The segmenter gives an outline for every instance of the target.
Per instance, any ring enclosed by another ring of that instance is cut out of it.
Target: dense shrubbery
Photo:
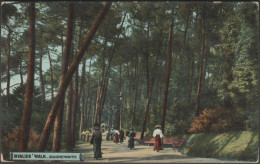
[[[8,133],[8,134],[2,137],[1,142],[1,147],[3,155],[5,159],[9,159],[9,154],[10,152],[14,152],[18,151],[19,143],[19,138],[20,132],[18,127],[16,127],[13,131]],[[33,130],[31,130],[29,136],[28,147],[28,151],[36,151],[39,139],[39,135]]]
[[[244,130],[245,128],[245,115],[242,109],[238,107],[235,107],[231,109],[219,106],[214,109],[205,109],[191,124],[191,128],[187,131],[191,133],[202,132],[223,132],[233,130]]]

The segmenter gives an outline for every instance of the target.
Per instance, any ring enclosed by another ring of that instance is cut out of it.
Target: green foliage
[[[217,158],[233,160],[245,160],[256,161],[258,157],[258,145],[259,141],[258,137],[258,133],[254,131],[235,131],[237,132],[217,133],[205,133],[193,134],[185,137],[186,142],[181,151],[185,154],[190,156],[197,157]]]

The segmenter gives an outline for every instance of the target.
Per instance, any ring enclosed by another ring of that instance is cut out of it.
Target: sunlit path
[[[103,154],[103,159],[99,160],[93,159],[94,153],[92,149],[93,147],[94,146],[89,143],[84,143],[82,142],[78,143],[74,151],[77,152],[85,153],[84,160],[84,162],[108,162],[115,163],[113,162],[130,163],[142,163],[140,162],[147,163],[223,163],[221,162],[230,163],[248,163],[250,162],[236,161],[227,161],[215,159],[207,158],[198,158],[188,157],[176,151],[171,148],[163,148],[165,149],[159,152],[153,151],[153,147],[151,146],[145,146],[140,144],[136,144],[134,150],[131,150],[127,148],[127,144],[125,143],[120,144],[120,143],[116,144],[111,141],[107,141],[105,140],[105,136],[103,133],[102,149],[101,147]]]

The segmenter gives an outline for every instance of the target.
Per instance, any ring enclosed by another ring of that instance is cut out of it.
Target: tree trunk
[[[67,32],[65,49],[65,53],[63,54],[62,65],[62,74],[60,80],[60,88],[62,84],[62,82],[67,72],[69,60],[69,58],[71,51],[72,48],[71,47],[72,43],[73,35],[74,9],[74,4],[69,4],[68,16]],[[61,101],[59,105],[57,115],[55,121],[54,129],[53,146],[53,151],[55,152],[59,152],[61,148],[61,139],[62,127],[64,108],[64,106],[65,92],[62,96]]]
[[[137,71],[138,73],[138,61],[136,62],[135,71],[135,83],[134,98],[134,103],[133,114],[132,123],[131,124],[133,128],[135,121],[135,114],[137,106],[137,96],[138,82],[138,78],[139,80],[138,76]]]
[[[85,72],[86,58],[83,62],[82,69],[81,80],[79,92],[79,101],[78,101],[80,104],[81,96],[84,96],[85,99],[85,89],[83,85],[85,84]],[[85,102],[82,97],[83,102],[82,100],[82,107],[83,107],[81,111],[80,110],[81,115],[81,119],[79,131],[79,136],[81,136],[82,129],[84,129],[83,125],[84,127],[84,124],[83,124],[85,117],[85,116],[84,102]],[[83,95],[81,95],[82,93],[83,91]]]
[[[10,90],[10,71],[9,69],[10,65],[10,61],[11,45],[11,35],[12,31],[10,27],[8,26],[7,25],[8,29],[7,42],[7,43],[8,52],[7,53],[6,63],[7,79],[6,95],[7,99],[6,103],[6,107],[9,107],[10,99],[9,100]]]
[[[80,110],[81,97],[83,86],[84,81],[82,80],[81,81],[79,91],[77,87],[78,93],[78,98],[77,103],[78,101],[78,106],[79,110],[78,108],[77,113],[79,113],[81,119],[79,127],[79,139],[80,139],[82,128],[82,121],[83,121],[82,117],[83,111]],[[82,40],[82,27],[83,19],[84,18],[80,17],[79,35],[78,40],[78,48],[79,50]],[[84,64],[86,61],[86,59],[84,59],[83,62]],[[85,68],[83,69],[84,71],[85,74]],[[83,77],[82,79],[83,79],[84,79],[83,74],[82,78]],[[76,123],[75,124],[76,126]]]
[[[201,97],[201,93],[202,81],[202,77],[203,63],[204,47],[205,31],[205,6],[203,6],[202,13],[203,11],[202,16],[202,35],[201,48],[201,52],[200,67],[199,78],[197,92],[197,97],[196,112],[195,111],[196,116],[199,116],[200,103]]]
[[[190,76],[189,80],[189,84],[188,99],[188,104],[192,103],[191,102],[192,86],[193,77],[194,63],[195,48],[196,42],[196,36],[197,24],[198,14],[198,10],[197,8],[195,21],[194,34],[193,43],[192,52],[191,61],[191,65],[189,74]]]
[[[52,60],[50,54],[50,52],[48,52],[48,56],[50,65],[50,69],[51,83],[51,100],[55,99],[54,98],[54,94],[53,87],[54,89],[53,82],[53,73],[52,64]]]
[[[150,88],[149,87],[148,94],[146,103],[145,114],[144,119],[142,127],[141,135],[140,139],[142,140],[144,137],[144,133],[147,122],[148,119],[149,121],[149,107],[151,99],[153,88],[154,83],[156,74],[157,70],[156,72],[158,65],[157,67],[158,63],[158,59],[160,54],[160,50],[156,57],[155,65],[153,71],[153,76],[152,76]],[[148,71],[150,70],[148,69],[147,69]]]
[[[94,94],[93,89],[90,97],[89,106],[89,108],[87,116],[86,124],[86,128],[90,128],[91,126],[90,125],[91,123],[90,118],[92,107],[92,103]],[[92,118],[93,120],[93,117]]]
[[[101,123],[102,112],[106,97],[107,89],[108,84],[109,80],[110,73],[112,60],[114,56],[116,49],[118,46],[119,38],[120,34],[119,33],[116,37],[116,38],[111,54],[109,58],[108,65],[106,71],[104,75],[104,80],[103,80],[98,93],[97,100],[98,100],[96,106],[95,119],[95,123]],[[120,27],[120,31],[122,31],[122,28],[125,20],[126,14],[125,12]]]
[[[92,98],[91,96],[90,106],[87,114],[87,109],[88,101],[90,93],[90,87],[91,89],[90,85],[91,84],[90,81],[91,74],[90,76],[91,66],[91,59],[90,61],[88,76],[88,80],[87,91],[87,95],[84,101],[84,111],[85,115],[84,113],[85,118],[83,120],[83,128],[86,128],[84,129],[88,128],[89,117],[91,109],[91,104]]]
[[[168,92],[169,83],[170,79],[171,70],[172,56],[172,41],[173,25],[173,15],[172,17],[169,33],[169,37],[168,52],[167,69],[165,83],[164,102],[163,100],[162,114],[161,125],[162,131],[164,134],[165,126],[165,120],[167,104]],[[173,10],[172,12],[174,12]]]
[[[61,102],[68,86],[71,80],[73,75],[77,68],[79,64],[81,59],[95,34],[99,26],[104,18],[112,3],[113,2],[106,2],[105,5],[98,15],[95,21],[89,31],[84,41],[82,46],[79,50],[76,55],[73,59],[72,63],[69,68],[68,72],[67,72],[65,77],[60,86],[55,100],[49,114],[45,125],[39,142],[38,151],[40,151],[40,152],[45,150],[46,144],[50,134],[50,129],[52,128],[54,120]]]
[[[75,147],[76,137],[76,119],[78,104],[79,103],[78,98],[78,68],[77,68],[75,76],[75,79],[74,84],[75,82],[74,89],[73,105],[72,110],[72,129],[71,131],[72,135],[72,139],[73,147]]]
[[[23,115],[22,119],[22,123],[20,139],[19,144],[19,151],[22,152],[26,152],[27,150],[29,135],[30,131],[30,127],[32,108],[33,98],[34,86],[34,82],[35,62],[35,4],[34,2],[30,2],[29,11],[29,22],[30,26],[29,31],[30,38],[29,47],[29,62],[27,78],[26,94],[25,99]]]
[[[66,150],[68,151],[72,151],[73,149],[72,143],[71,130],[71,124],[72,126],[71,122],[72,114],[71,115],[72,111],[72,107],[73,101],[72,103],[73,97],[73,86],[72,81],[69,86],[68,94],[67,99],[68,99],[67,102],[66,120]]]
[[[188,28],[189,24],[188,26],[189,20],[189,13],[187,13],[186,18],[185,27],[183,39],[183,47],[182,45],[180,60],[181,60],[180,64],[182,67],[183,63],[183,59],[187,57],[185,56],[184,58],[184,52],[186,45],[186,39]]]
[[[40,66],[39,70],[40,74],[41,88],[42,92],[42,100],[44,103],[45,99],[45,92],[44,79],[42,69],[42,52],[40,52]]]
[[[206,75],[207,65],[208,67],[208,62],[209,48],[209,41],[207,41],[206,51],[205,56],[205,64],[203,70],[203,74],[201,86],[202,86],[201,90],[202,90],[204,85]]]
[[[21,82],[20,86],[21,85],[22,87],[24,83],[23,80],[22,66],[22,60],[20,63],[19,71]]]

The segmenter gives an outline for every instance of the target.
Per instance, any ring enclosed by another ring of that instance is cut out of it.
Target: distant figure
[[[122,143],[124,139],[124,130],[122,128],[119,133],[120,144],[121,143]]]
[[[128,144],[129,139],[129,135],[130,131],[127,130],[126,133],[126,138],[125,142]]]
[[[95,159],[96,157],[96,160],[100,158],[102,158],[101,147],[102,138],[102,134],[100,129],[99,124],[94,124],[94,131],[93,131],[91,139],[90,144],[93,144],[94,156]]]
[[[84,143],[85,142],[86,136],[86,131],[84,129],[81,134],[81,139]]]
[[[156,125],[155,128],[156,128],[153,133],[153,137],[155,137],[154,151],[155,150],[157,150],[158,153],[160,149],[161,150],[162,150],[161,143],[161,139],[163,136],[161,129],[160,130],[161,126],[160,125]]]
[[[110,134],[111,137],[111,141],[114,141],[114,130],[112,128]]]
[[[114,135],[115,133],[114,142],[117,143],[119,142],[119,131],[117,130],[115,130]]]
[[[86,137],[88,143],[89,141],[89,140],[91,132],[87,130],[86,133]]]
[[[106,135],[106,140],[109,141],[110,135],[110,129],[109,129]]]
[[[130,150],[134,148],[134,138],[136,134],[135,133],[133,129],[131,129],[131,130],[128,136],[129,136],[128,147],[129,149],[130,147]]]

